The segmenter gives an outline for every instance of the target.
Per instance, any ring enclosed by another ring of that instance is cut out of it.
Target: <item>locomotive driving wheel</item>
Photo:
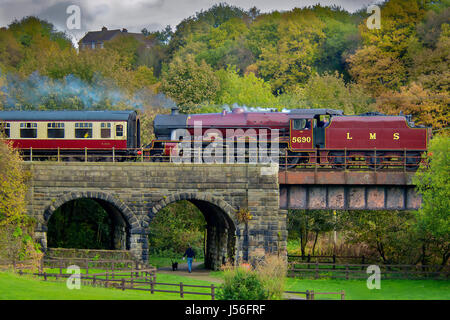
[[[293,153],[285,149],[280,149],[279,154],[279,167],[283,169],[288,168],[286,169],[295,168],[299,162],[300,158],[298,157],[296,153]]]
[[[344,170],[348,168],[348,165],[346,164],[345,153],[343,152],[337,151],[333,151],[335,152],[329,152],[328,156],[328,160],[331,165],[333,169],[340,170]]]
[[[377,152],[375,155],[375,152],[371,152],[366,155],[366,161],[369,168],[375,170],[379,170],[383,168],[384,168],[384,164],[385,160],[383,156],[384,154],[380,152]]]

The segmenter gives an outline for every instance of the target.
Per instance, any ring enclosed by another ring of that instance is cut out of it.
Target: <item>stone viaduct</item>
[[[113,221],[115,249],[129,249],[141,261],[148,261],[148,234],[152,219],[165,206],[181,200],[190,201],[202,212],[207,223],[205,268],[218,269],[224,261],[250,260],[269,252],[286,256],[287,235],[286,222],[288,209],[355,209],[376,210],[383,209],[394,210],[417,209],[422,201],[415,191],[411,181],[412,173],[402,172],[324,172],[278,171],[278,167],[269,165],[221,164],[200,165],[194,164],[150,163],[128,162],[121,163],[59,162],[24,162],[25,168],[31,172],[30,187],[27,196],[28,212],[37,222],[36,235],[43,247],[47,247],[47,227],[50,218],[57,208],[70,201],[84,198],[95,200],[108,212]],[[249,221],[238,221],[236,213],[239,209],[248,209],[252,217]]]
[[[115,249],[128,249],[140,260],[147,261],[148,244],[147,236],[152,218],[164,207],[176,201],[187,200],[196,205],[203,214],[207,223],[207,232],[205,268],[218,269],[227,260],[251,259],[255,255],[267,252],[281,253],[285,254],[287,233],[286,228],[286,210],[279,210],[278,171],[276,167],[240,165],[205,165],[158,163],[95,163],[29,162],[24,165],[31,173],[30,187],[27,197],[29,214],[34,217],[37,223],[36,236],[44,247],[47,247],[46,235],[48,221],[56,209],[65,203],[77,199],[86,198],[96,200],[110,215],[114,223],[114,237]],[[253,217],[247,223],[238,221],[235,212],[240,209],[248,209]]]

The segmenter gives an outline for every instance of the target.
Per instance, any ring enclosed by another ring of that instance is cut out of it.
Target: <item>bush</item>
[[[268,300],[268,294],[264,287],[262,280],[257,273],[249,268],[241,267],[229,268],[225,272],[224,284],[218,289],[217,298],[220,300]]]
[[[285,278],[287,275],[287,265],[286,261],[282,258],[276,255],[266,255],[262,261],[257,263],[255,270],[263,284],[269,300],[281,300],[284,292]]]
[[[247,264],[243,264],[239,267],[225,266],[224,283],[219,289],[217,295],[219,300],[277,300],[282,299],[284,290],[285,278],[287,274],[287,266],[285,260],[275,255],[266,255],[258,262],[256,262],[254,268]]]

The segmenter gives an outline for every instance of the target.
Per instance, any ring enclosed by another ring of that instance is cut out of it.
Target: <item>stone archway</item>
[[[189,193],[178,193],[170,194],[154,204],[150,210],[149,214],[144,218],[143,227],[148,230],[152,217],[158,213],[163,208],[172,203],[183,200],[193,203],[203,214],[207,223],[206,255],[205,256],[205,268],[215,270],[219,269],[221,265],[227,262],[235,263],[237,243],[236,236],[236,229],[237,223],[234,218],[235,209],[225,201],[210,194],[197,192]]]
[[[109,214],[114,225],[113,241],[115,249],[130,250],[138,259],[142,259],[144,255],[141,247],[139,247],[141,230],[139,221],[135,215],[125,203],[119,199],[107,193],[95,191],[87,191],[83,192],[69,192],[62,195],[55,199],[48,205],[44,211],[42,224],[38,228],[40,231],[40,242],[45,251],[47,247],[47,240],[48,222],[55,211],[64,204],[74,200],[85,199],[94,200]]]

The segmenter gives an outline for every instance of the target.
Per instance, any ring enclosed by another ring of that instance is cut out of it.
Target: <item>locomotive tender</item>
[[[214,114],[179,114],[175,108],[171,114],[160,114],[154,118],[154,132],[156,137],[142,155],[140,148],[140,122],[136,111],[0,111],[0,129],[9,141],[25,155],[42,156],[66,155],[67,160],[82,160],[89,150],[90,159],[97,161],[106,161],[113,153],[120,162],[138,156],[145,160],[160,161],[169,161],[174,149],[180,142],[174,134],[177,129],[185,129],[194,137],[194,123],[202,122],[202,136],[208,144],[215,138],[208,135],[212,131],[219,131],[225,138],[228,130],[235,130],[236,139],[239,140],[238,132],[242,133],[251,130],[258,136],[264,132],[269,134],[266,138],[269,142],[271,130],[277,129],[279,133],[280,167],[294,167],[300,164],[332,166],[337,169],[343,169],[355,164],[362,164],[374,168],[396,163],[403,163],[407,169],[416,169],[431,137],[431,128],[414,125],[409,116],[389,116],[375,113],[347,116],[340,110],[326,109],[295,109],[288,112],[246,112],[241,108],[235,108],[230,112],[225,111]]]

